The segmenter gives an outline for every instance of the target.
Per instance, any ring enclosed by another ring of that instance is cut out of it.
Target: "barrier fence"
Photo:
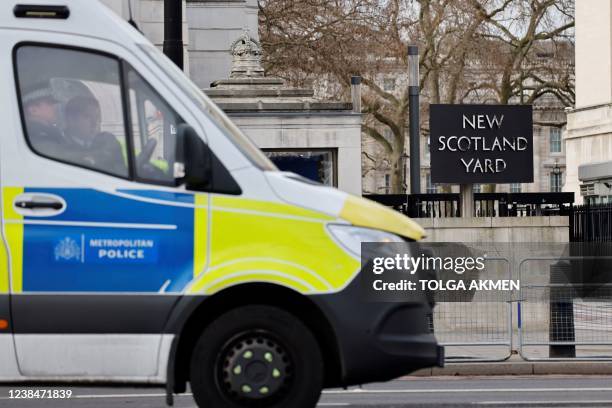
[[[501,292],[495,292],[483,291],[474,293],[467,291],[460,294],[449,292],[437,292],[436,297],[437,306],[434,308],[433,321],[434,332],[440,344],[445,346],[445,354],[447,362],[470,361],[476,362],[491,361],[502,361],[508,359],[512,352],[512,306],[510,296]],[[511,279],[511,271],[509,259],[500,257],[488,257],[487,262],[488,276],[504,279]],[[498,263],[490,269],[490,263]]]
[[[572,262],[588,262],[592,259],[612,265],[612,256],[555,256],[514,259],[517,271],[514,275],[520,282],[519,290],[508,294],[484,291],[470,294],[437,293],[433,318],[433,329],[440,344],[446,347],[446,362],[464,362],[501,361],[510,357],[515,349],[523,359],[530,361],[545,360],[589,360],[612,361],[612,283],[589,283],[585,281],[568,282],[568,276],[581,269],[574,264],[572,271]],[[513,275],[510,261],[506,258],[493,258],[504,264],[492,272],[487,265],[487,279],[508,279]]]
[[[598,283],[568,282],[567,277],[571,275],[572,262],[612,260],[612,256],[567,256],[523,259],[519,267],[519,278],[521,282],[519,297],[520,318],[518,322],[519,338],[519,353],[525,360],[612,360],[612,284],[603,282]]]

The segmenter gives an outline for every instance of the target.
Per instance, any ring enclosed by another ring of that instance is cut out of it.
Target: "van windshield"
[[[152,61],[170,77],[187,95],[229,138],[253,164],[263,170],[278,170],[270,159],[228,118],[226,114],[203,93],[177,66],[160,51],[155,47],[149,44],[142,43],[138,45]]]

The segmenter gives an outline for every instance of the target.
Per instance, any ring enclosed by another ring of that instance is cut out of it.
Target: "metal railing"
[[[540,193],[474,193],[474,199],[475,205],[474,212],[476,217],[493,217],[497,216],[502,217],[550,216],[559,215],[570,215],[573,207],[574,197],[574,193],[565,193],[544,192]]]
[[[514,217],[568,215],[572,214],[574,198],[574,193],[475,193],[473,215],[477,217]],[[460,217],[461,213],[460,197],[459,193],[434,193],[432,194],[378,194],[364,195],[364,197],[393,208],[413,218],[437,218]]]
[[[574,206],[572,215],[570,218],[570,240],[574,242],[612,242],[612,203],[601,204]]]
[[[406,206],[407,210],[405,214],[413,218],[437,218],[460,217],[460,198],[458,194],[448,193],[441,193],[439,194],[416,194],[408,195],[406,201]]]

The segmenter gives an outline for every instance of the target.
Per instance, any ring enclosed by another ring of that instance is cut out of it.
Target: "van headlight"
[[[386,242],[393,243],[401,243],[405,242],[400,236],[380,230],[360,227],[349,225],[332,224],[328,225],[328,229],[335,240],[349,252],[359,258],[361,257],[361,243],[370,242],[382,243]]]

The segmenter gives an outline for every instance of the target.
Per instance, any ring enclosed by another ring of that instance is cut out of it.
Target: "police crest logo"
[[[55,261],[81,261],[81,250],[79,244],[73,239],[69,237],[64,237],[55,247],[54,251]]]

